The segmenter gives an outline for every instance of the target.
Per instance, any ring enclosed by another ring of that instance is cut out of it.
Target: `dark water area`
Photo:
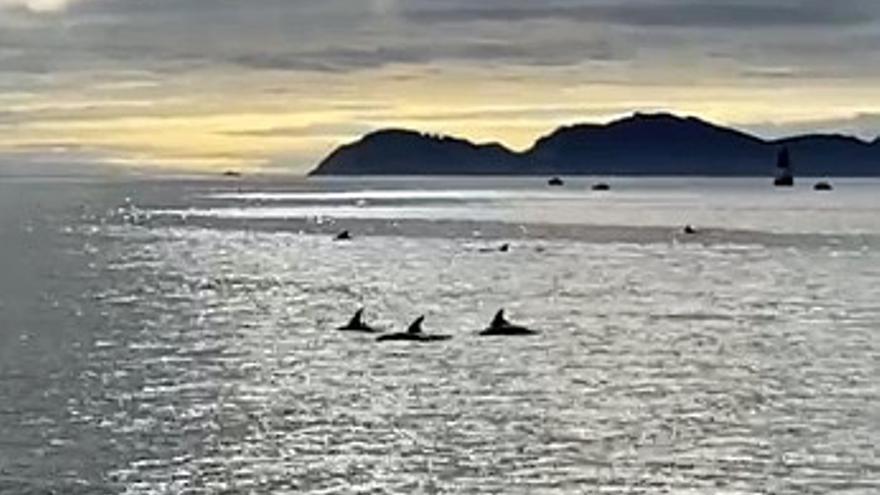
[[[709,181],[670,186],[667,182],[622,182],[607,195],[588,194],[588,182],[549,195],[540,181],[489,179],[477,182],[142,180],[2,178],[0,193],[0,493],[501,493],[874,494],[880,489],[880,252],[877,184],[842,183],[831,196],[816,196],[805,189],[779,195],[748,181]],[[334,331],[360,305],[381,328],[401,329],[418,314],[427,314],[425,330],[454,335],[451,341],[429,345],[386,344]],[[475,335],[501,306],[517,321],[542,330],[538,338],[485,340]],[[353,230],[353,242],[335,243],[331,235],[344,228]],[[699,226],[696,237],[680,233],[685,221]],[[510,242],[509,254],[491,249]]]

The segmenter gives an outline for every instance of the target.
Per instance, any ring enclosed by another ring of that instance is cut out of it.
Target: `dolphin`
[[[335,236],[334,240],[339,241],[347,241],[352,239],[352,237],[349,231],[348,230],[344,230]]]
[[[408,328],[406,332],[402,332],[378,336],[377,341],[381,342],[386,341],[403,341],[426,342],[440,341],[452,339],[450,335],[429,334],[425,334],[422,328],[422,324],[426,316],[422,315],[413,322]]]
[[[484,336],[525,336],[538,334],[538,332],[525,327],[513,324],[506,320],[504,313],[504,309],[500,309],[496,314],[489,326],[480,332],[479,335]]]
[[[364,309],[360,308],[346,325],[337,328],[341,331],[348,331],[370,333],[374,333],[379,331],[366,323],[363,318]]]
[[[511,245],[508,243],[505,243],[496,248],[488,248],[490,247],[480,248],[478,251],[481,253],[492,253],[496,252],[507,253],[511,251]]]

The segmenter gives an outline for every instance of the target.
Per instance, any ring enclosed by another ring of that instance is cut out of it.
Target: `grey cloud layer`
[[[880,1],[868,0],[548,0],[542,2],[521,0],[324,0],[320,2],[300,0],[82,0],[62,12],[38,13],[0,7],[0,71],[22,74],[50,74],[57,71],[137,69],[157,72],[232,67],[254,70],[341,72],[376,68],[389,64],[425,65],[435,61],[523,66],[567,66],[593,61],[635,62],[632,70],[663,72],[662,66],[674,66],[679,70],[714,64],[719,58],[741,64],[738,75],[757,78],[775,74],[823,74],[851,66],[855,78],[860,72],[873,77],[880,63]]]
[[[543,18],[552,18],[597,23],[611,23],[630,26],[649,27],[738,28],[816,26],[821,27],[859,25],[875,21],[880,11],[873,0],[846,0],[840,1],[810,0],[661,0],[547,1],[543,2],[486,0],[479,2],[467,2],[454,0],[450,2],[430,2],[422,0],[419,5],[406,8],[407,16],[416,20],[437,22],[518,21]]]

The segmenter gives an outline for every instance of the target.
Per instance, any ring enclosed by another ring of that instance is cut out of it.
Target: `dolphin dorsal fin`
[[[354,315],[350,321],[348,325],[351,328],[359,328],[363,326],[363,318],[364,308],[359,308]]]
[[[496,314],[493,319],[491,323],[491,328],[501,328],[510,324],[507,321],[504,316],[504,309],[500,309]]]
[[[423,333],[422,326],[425,316],[421,316],[415,320],[408,328],[407,333],[412,334],[419,334]]]

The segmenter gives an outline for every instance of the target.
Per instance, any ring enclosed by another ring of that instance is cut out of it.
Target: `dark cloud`
[[[429,22],[518,21],[550,18],[580,22],[609,23],[640,27],[740,28],[819,26],[831,27],[836,26],[864,25],[876,20],[880,11],[873,0],[846,0],[838,1],[816,0],[676,0],[659,1],[608,0],[571,2],[548,1],[542,3],[519,1],[510,2],[490,1],[458,3],[458,7],[422,1],[420,7],[406,9],[406,14],[410,19]]]
[[[606,60],[638,61],[635,72],[657,60],[680,69],[689,65],[710,65],[716,52],[747,67],[820,66],[838,58],[875,57],[880,48],[880,2],[869,0],[552,0],[537,2],[529,0],[401,0],[394,2],[343,0],[304,1],[294,0],[87,0],[72,3],[65,13],[40,14],[6,10],[0,18],[0,68],[4,73],[49,74],[61,71],[105,71],[135,68],[161,74],[203,70],[230,65],[246,69],[337,73],[378,68],[390,64],[426,65],[437,61],[532,66],[561,66]],[[871,64],[861,63],[857,69],[867,71]]]
[[[270,70],[298,70],[334,72],[374,68],[393,63],[407,63],[414,64],[425,63],[431,59],[430,53],[426,50],[421,50],[415,47],[383,47],[369,49],[347,48],[330,48],[318,51],[267,53],[253,52],[230,57],[228,62],[248,68]]]
[[[437,61],[456,61],[486,63],[508,63],[522,65],[567,65],[589,60],[614,60],[623,57],[625,51],[602,41],[574,40],[568,42],[552,41],[538,41],[528,44],[517,45],[499,42],[462,40],[443,40],[436,43],[402,42],[394,46],[379,46],[372,48],[332,47],[317,51],[249,53],[231,56],[226,59],[229,63],[251,69],[338,72],[378,68],[390,64],[427,64]]]

